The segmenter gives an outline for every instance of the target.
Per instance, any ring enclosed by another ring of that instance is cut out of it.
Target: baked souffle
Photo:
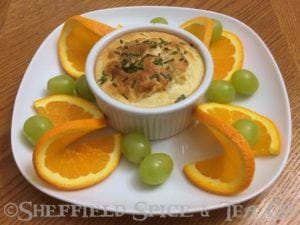
[[[177,36],[162,32],[146,31],[127,34],[113,41],[103,50],[98,55],[95,66],[95,77],[99,87],[111,97],[121,102],[139,107],[160,107],[176,103],[190,96],[201,84],[205,70],[203,59],[195,47],[187,42],[183,39]]]

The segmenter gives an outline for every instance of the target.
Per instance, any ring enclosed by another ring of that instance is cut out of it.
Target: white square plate
[[[156,7],[136,7],[116,8],[93,11],[84,15],[86,16],[114,26],[121,24],[122,26],[148,23],[153,17],[162,16],[168,20],[170,26],[178,26],[182,23],[194,17],[205,16],[218,19],[223,22],[224,29],[234,32],[240,37],[244,45],[245,55],[244,68],[251,69],[258,77],[261,86],[252,98],[235,100],[234,104],[245,106],[269,117],[276,123],[282,136],[282,151],[280,155],[275,157],[266,157],[256,158],[256,169],[253,181],[247,189],[238,195],[226,197],[208,193],[197,188],[184,177],[182,170],[185,163],[210,157],[220,150],[209,134],[203,128],[200,135],[195,133],[194,125],[178,135],[168,139],[153,142],[153,152],[165,152],[171,155],[174,161],[174,169],[167,182],[158,187],[150,188],[143,185],[137,180],[137,168],[123,159],[114,173],[106,180],[92,187],[77,191],[60,191],[51,187],[39,179],[34,170],[32,162],[32,147],[27,144],[22,135],[22,127],[26,119],[35,113],[32,108],[33,101],[46,95],[45,90],[48,79],[56,75],[64,73],[59,64],[57,53],[57,41],[63,25],[58,26],[44,41],[35,54],[24,76],[15,101],[11,132],[11,140],[13,153],[16,163],[24,177],[33,185],[46,194],[65,201],[76,204],[95,207],[101,209],[105,208],[114,211],[120,209],[126,213],[140,213],[151,212],[155,214],[163,214],[163,209],[173,213],[180,212],[197,212],[203,210],[215,209],[247,200],[257,195],[272,185],[284,168],[290,151],[291,135],[291,117],[288,97],[282,76],[272,55],[264,43],[254,31],[241,22],[231,17],[217,13],[203,10],[184,8],[154,6]]]

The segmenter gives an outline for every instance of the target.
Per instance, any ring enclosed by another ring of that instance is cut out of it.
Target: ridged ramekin
[[[185,30],[175,27],[164,25],[144,25],[142,26],[135,26],[125,27],[114,31],[105,36],[94,45],[87,58],[86,65],[86,73],[87,81],[93,93],[100,108],[107,117],[111,126],[115,129],[125,133],[133,131],[139,131],[144,133],[150,140],[167,138],[178,133],[188,126],[192,120],[192,112],[196,105],[200,104],[213,76],[213,63],[211,55],[205,45],[196,37]],[[95,64],[99,53],[110,43],[114,40],[128,33],[135,32],[141,32],[143,31],[155,31],[169,33],[182,38],[193,45],[199,52],[203,59],[205,68],[204,77],[202,83],[194,93],[185,99],[175,104],[160,107],[150,108],[137,107],[123,103],[111,97],[100,88],[96,82],[95,75]]]

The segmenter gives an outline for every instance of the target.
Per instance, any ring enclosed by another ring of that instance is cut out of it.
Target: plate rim
[[[196,12],[203,13],[207,12],[230,19],[241,25],[254,35],[257,40],[261,43],[264,49],[270,57],[274,68],[279,75],[280,85],[283,91],[283,96],[285,100],[285,108],[287,111],[288,117],[286,118],[288,122],[287,127],[288,132],[287,137],[287,152],[284,157],[282,162],[279,167],[277,172],[262,188],[238,201],[234,200],[230,203],[218,204],[203,208],[204,207],[193,207],[185,210],[184,213],[195,213],[203,211],[208,211],[227,207],[236,204],[245,202],[255,197],[264,192],[271,187],[283,171],[287,164],[287,162],[291,152],[292,130],[292,123],[290,103],[285,83],[282,74],[276,61],[270,50],[260,36],[249,26],[243,22],[235,18],[225,14],[209,10],[188,7],[168,6],[162,6],[154,5],[152,6],[133,6],[117,7],[98,9],[80,14],[88,17],[92,14],[102,11],[124,10],[140,8],[149,9],[162,9],[160,8],[168,9],[183,10],[181,11],[190,10]],[[101,205],[93,206],[88,206],[87,204],[77,200],[69,199],[67,200],[53,193],[49,193],[46,189],[41,188],[28,178],[24,171],[21,169],[15,156],[16,152],[16,148],[13,139],[13,133],[16,132],[14,127],[16,115],[16,106],[20,98],[20,90],[24,83],[25,75],[32,64],[32,60],[36,54],[40,51],[45,44],[45,41],[55,30],[60,28],[64,24],[62,23],[57,26],[53,29],[50,32],[43,40],[33,55],[27,67],[17,90],[13,106],[13,110],[11,124],[11,133],[10,137],[12,154],[18,169],[24,178],[33,186],[43,193],[49,196],[62,201],[77,205],[113,212],[117,212],[114,208]],[[136,215],[145,215],[148,211],[140,212],[136,210],[129,210],[125,208],[123,214]],[[160,215],[165,214],[160,212],[149,212],[153,215]],[[175,210],[170,213],[183,213]]]

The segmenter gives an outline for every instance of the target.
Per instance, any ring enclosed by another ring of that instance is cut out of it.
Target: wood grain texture
[[[212,10],[232,16],[244,22],[254,29],[268,45],[276,60],[284,77],[291,103],[293,123],[293,134],[292,151],[287,165],[281,176],[270,189],[257,197],[242,204],[244,208],[252,205],[256,206],[257,213],[241,218],[233,218],[231,222],[226,221],[226,209],[215,210],[210,212],[208,217],[203,217],[198,213],[189,218],[160,218],[156,217],[147,219],[145,224],[228,224],[300,224],[299,212],[300,208],[300,158],[299,154],[300,138],[300,49],[300,41],[298,33],[300,29],[300,12],[299,1],[295,0],[243,0],[225,1],[213,0],[206,1],[190,0],[141,0],[137,1],[123,0],[107,1],[93,0],[0,0],[0,97],[1,101],[0,108],[0,152],[0,224],[21,224],[16,218],[10,218],[4,215],[3,210],[4,205],[9,202],[19,203],[30,200],[33,204],[65,204],[48,196],[31,186],[19,172],[11,154],[10,139],[10,128],[13,103],[19,85],[26,68],[39,45],[52,30],[70,16],[98,9],[123,6],[140,5],[168,5],[198,8]],[[125,216],[117,218],[73,218],[68,216],[64,218],[35,218],[28,223],[33,224],[112,224],[127,223],[138,224],[139,222],[133,221],[131,216]]]

